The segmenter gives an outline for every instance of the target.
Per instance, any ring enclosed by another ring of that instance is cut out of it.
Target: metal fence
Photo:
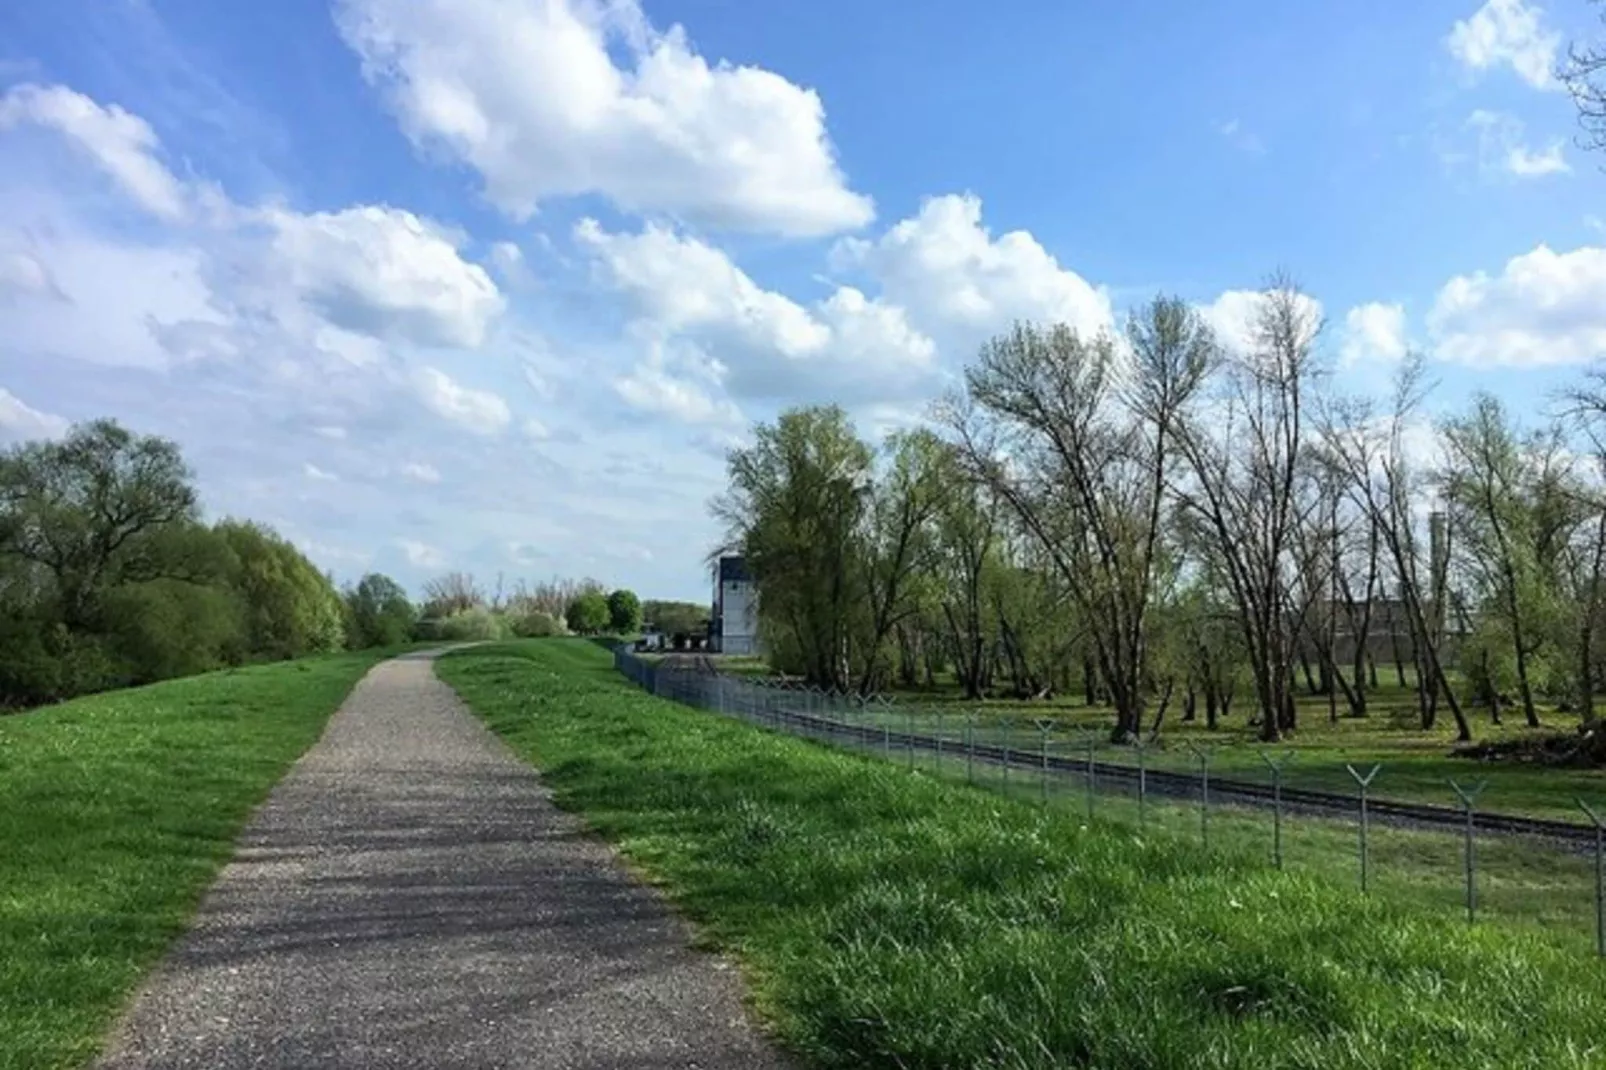
[[[870,754],[890,763],[1053,806],[1080,808],[1088,821],[1125,821],[1139,829],[1166,828],[1241,848],[1260,844],[1276,865],[1330,871],[1347,856],[1353,857],[1351,875],[1367,893],[1380,885],[1462,910],[1469,922],[1491,913],[1545,930],[1572,932],[1592,922],[1596,954],[1606,956],[1606,816],[1579,801],[1589,824],[1478,812],[1481,786],[1447,783],[1446,794],[1460,805],[1440,806],[1373,797],[1383,769],[1350,769],[1352,793],[1299,785],[1289,762],[1293,752],[1262,753],[1259,777],[1214,772],[1214,749],[1189,741],[1182,748],[1112,747],[1101,734],[1064,728],[1053,720],[1020,718],[941,705],[928,707],[712,672],[706,659],[646,660],[622,646],[615,649],[615,669],[641,688],[666,699],[839,748]]]

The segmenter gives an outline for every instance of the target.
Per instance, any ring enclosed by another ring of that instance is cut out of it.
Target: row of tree
[[[1389,399],[1344,396],[1319,359],[1317,306],[1281,277],[1265,288],[1247,342],[1227,346],[1187,302],[1161,297],[1131,316],[1121,337],[1081,335],[1067,326],[1020,326],[987,344],[929,428],[892,435],[879,449],[862,439],[837,407],[791,410],[729,456],[729,490],[713,506],[752,570],[759,592],[760,633],[776,666],[822,686],[867,691],[954,676],[968,695],[1039,696],[1075,688],[1114,709],[1117,739],[1157,730],[1168,709],[1211,720],[1244,706],[1266,740],[1297,728],[1300,691],[1327,696],[1327,716],[1366,716],[1382,662],[1430,729],[1444,716],[1460,740],[1472,738],[1471,707],[1516,708],[1533,725],[1545,705],[1577,712],[1591,747],[1601,747],[1596,691],[1606,664],[1602,576],[1606,558],[1606,379],[1586,378],[1540,427],[1523,428],[1490,396],[1438,422],[1427,417],[1422,361],[1405,360]]]
[[[595,581],[557,581],[487,594],[468,576],[457,572],[431,582],[419,607],[397,581],[376,572],[341,590],[294,545],[263,525],[239,520],[202,521],[192,472],[172,441],[133,434],[110,420],[77,426],[62,440],[25,443],[0,453],[0,709],[29,707],[81,694],[247,663],[337,650],[390,646],[417,639],[637,631],[641,623],[641,603],[630,590],[607,591]]]

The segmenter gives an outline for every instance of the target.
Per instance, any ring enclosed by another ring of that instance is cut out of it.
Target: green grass
[[[639,693],[612,673],[606,653],[589,644],[549,641],[470,650],[443,660],[439,671],[510,744],[542,768],[560,803],[582,813],[700,923],[710,943],[736,953],[753,981],[756,1002],[782,1041],[818,1067],[1179,1068],[1581,1067],[1606,1065],[1606,965],[1531,933],[1494,925],[1472,926],[1385,894],[1366,898],[1317,872],[1272,870],[1263,852],[1226,844],[1207,853],[1178,830],[1083,819],[1068,806],[1044,808],[741,725]]]
[[[114,1016],[145,972],[183,929],[200,896],[230,855],[240,827],[291,763],[317,739],[329,715],[368,668],[386,654],[377,651],[322,657],[216,673],[88,697],[0,720],[0,1070],[42,1070],[81,1066],[94,1056]]]

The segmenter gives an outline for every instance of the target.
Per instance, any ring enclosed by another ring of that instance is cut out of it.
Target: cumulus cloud
[[[1554,75],[1561,34],[1545,26],[1542,8],[1521,0],[1488,0],[1472,16],[1456,22],[1446,40],[1448,50],[1469,71],[1481,73],[1500,66],[1510,67],[1524,82],[1537,89],[1547,90],[1560,88]]]
[[[277,210],[266,213],[273,230],[272,255],[290,283],[331,325],[376,337],[407,340],[423,346],[477,347],[484,339],[489,322],[504,309],[504,299],[484,268],[463,259],[454,240],[443,230],[404,210],[367,205],[332,213],[302,214]]]
[[[994,237],[982,221],[981,199],[968,194],[932,197],[923,202],[917,214],[894,225],[876,240],[842,239],[831,256],[837,270],[864,270],[879,283],[881,300],[905,309],[911,322],[936,339],[946,356],[967,360],[987,338],[1018,320],[1064,323],[1090,334],[1114,327],[1109,294],[1058,263],[1028,231],[1016,230]]]
[[[824,108],[817,94],[762,68],[711,62],[699,55],[680,26],[662,32],[651,26],[636,0],[338,0],[337,21],[343,37],[361,58],[365,75],[384,94],[411,140],[470,164],[482,177],[488,199],[518,218],[526,217],[548,198],[599,193],[629,211],[668,213],[700,224],[800,236],[825,234],[863,225],[874,216],[871,200],[848,189],[826,130]]]
[[[339,479],[335,474],[320,468],[312,463],[308,462],[303,464],[303,473],[309,479],[316,482],[335,482]]]
[[[1402,359],[1408,351],[1406,316],[1403,305],[1373,302],[1353,307],[1346,313],[1339,360],[1342,367],[1353,367],[1369,362],[1393,362]]]
[[[704,371],[738,397],[779,398],[828,392],[836,396],[898,394],[930,387],[936,352],[932,340],[911,326],[902,308],[869,298],[855,288],[839,287],[827,298],[807,308],[783,294],[762,288],[716,247],[651,223],[637,234],[611,234],[587,219],[576,228],[576,241],[592,254],[603,280],[626,296],[637,317],[637,330],[658,344],[684,338],[705,354]],[[645,368],[623,389],[633,404],[709,418],[717,411],[695,400],[700,396],[688,383],[665,379],[665,361]],[[649,396],[662,399],[650,407],[642,403]]]
[[[1265,296],[1264,290],[1232,290],[1223,292],[1213,303],[1200,307],[1199,312],[1225,347],[1242,352],[1250,352],[1257,343],[1257,325]],[[1323,307],[1319,300],[1301,293],[1298,298],[1301,316],[1314,326],[1322,323]]]
[[[1518,178],[1531,178],[1571,171],[1565,157],[1562,140],[1557,138],[1537,148],[1526,145],[1524,124],[1513,115],[1478,108],[1469,117],[1466,125],[1477,132],[1479,165],[1486,171],[1499,171]]]
[[[1439,291],[1426,319],[1439,358],[1472,365],[1538,366],[1587,362],[1606,355],[1606,249],[1589,246],[1558,254],[1543,243],[1530,252],[1510,259],[1498,276],[1480,272],[1451,278]]]
[[[488,435],[500,433],[511,421],[512,415],[507,403],[497,394],[464,386],[439,369],[424,366],[415,372],[413,380],[419,399],[439,416],[456,423],[477,434]]]
[[[115,105],[103,106],[84,95],[61,85],[43,86],[30,83],[12,87],[0,100],[0,130],[27,123],[53,129],[84,153],[132,199],[150,213],[165,219],[178,220],[186,214],[186,187],[158,160],[159,140],[147,122]]]
[[[63,436],[69,429],[71,423],[62,417],[34,409],[4,388],[0,386],[0,441],[22,441]]]

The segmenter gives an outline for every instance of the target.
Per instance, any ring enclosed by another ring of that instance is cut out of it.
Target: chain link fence
[[[1596,954],[1606,959],[1606,818],[1580,800],[1588,824],[1478,812],[1481,786],[1446,782],[1446,794],[1460,805],[1433,806],[1372,797],[1388,773],[1382,766],[1350,770],[1355,791],[1342,793],[1299,785],[1293,751],[1258,752],[1264,768],[1259,776],[1214,772],[1215,748],[1193,743],[1163,750],[1147,744],[1113,747],[1102,734],[1067,728],[1055,721],[947,706],[922,707],[791,683],[718,674],[709,660],[695,657],[648,661],[621,645],[614,652],[616,670],[643,689],[672,701],[883,760],[910,770],[968,783],[1046,806],[1077,808],[1088,821],[1123,821],[1142,833],[1152,828],[1198,837],[1210,848],[1265,851],[1273,864],[1356,881],[1364,892],[1388,891],[1462,911],[1469,922],[1492,919],[1528,928],[1565,943],[1582,944],[1586,932]]]

